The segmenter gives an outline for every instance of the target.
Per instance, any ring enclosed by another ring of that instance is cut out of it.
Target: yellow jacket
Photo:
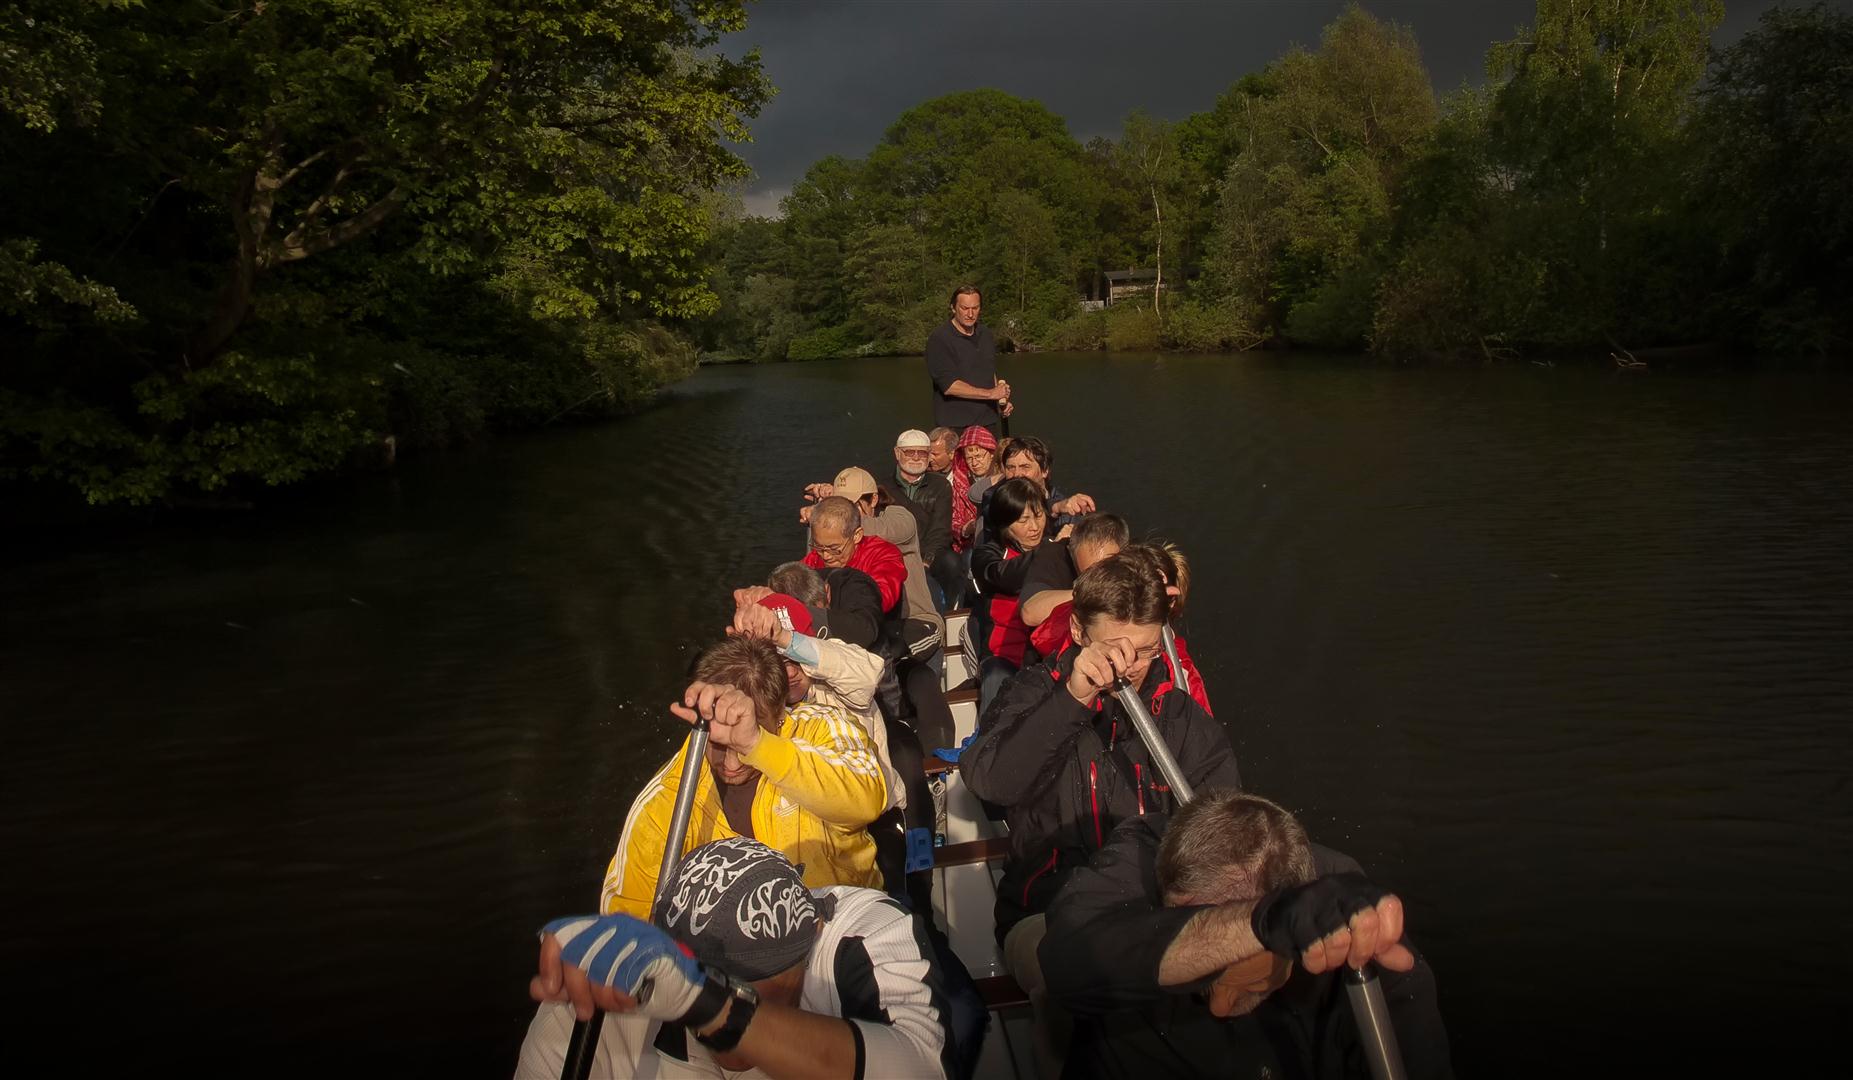
[[[851,885],[882,889],[873,841],[866,828],[888,805],[887,781],[867,731],[841,709],[805,702],[787,709],[777,734],[763,733],[752,751],[740,759],[763,773],[750,810],[755,838],[802,865],[806,886]],[[655,773],[634,801],[605,877],[599,910],[648,919],[687,749],[686,739],[681,750]],[[682,853],[713,840],[737,836],[722,811],[711,768],[704,762],[698,773],[697,790]]]

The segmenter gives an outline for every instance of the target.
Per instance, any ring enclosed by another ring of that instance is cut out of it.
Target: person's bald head
[[[809,523],[811,547],[828,567],[834,568],[846,566],[861,538],[861,513],[855,503],[841,496],[830,496],[818,502],[812,510]]]

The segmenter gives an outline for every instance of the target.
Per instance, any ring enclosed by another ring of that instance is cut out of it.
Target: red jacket
[[[847,567],[867,574],[876,584],[880,594],[884,614],[894,614],[901,600],[903,587],[906,577],[906,570],[901,551],[892,543],[879,537],[865,535],[851,554]],[[820,570],[827,569],[823,559],[816,551],[810,551],[803,560],[805,565]]]
[[[987,642],[991,653],[1005,659],[1020,669],[1023,664],[1026,646],[1030,639],[1030,629],[1022,618],[1019,594],[996,593],[989,601],[989,614],[994,626]],[[1005,547],[1004,561],[1024,557],[1013,547]]]
[[[1070,628],[1072,602],[1064,602],[1053,610],[1048,617],[1031,632],[1030,641],[1044,658],[1055,656],[1072,643]],[[1190,695],[1209,715],[1213,713],[1201,675],[1189,654],[1182,635],[1174,635],[1180,664],[1189,675]],[[1176,685],[1176,677],[1173,671],[1159,689],[1160,694]],[[1169,658],[1164,658],[1167,672],[1169,668]]]

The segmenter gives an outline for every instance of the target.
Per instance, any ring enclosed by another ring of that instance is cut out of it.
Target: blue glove
[[[962,753],[971,746],[975,740],[977,732],[966,737],[957,748],[942,748],[932,751],[933,755],[945,761],[956,764],[960,761]]]
[[[639,1013],[665,1022],[688,1022],[707,979],[696,961],[686,955],[675,941],[656,926],[625,914],[560,918],[548,923],[541,933],[554,935],[561,944],[563,961],[582,970],[591,982],[618,990],[637,1000]]]

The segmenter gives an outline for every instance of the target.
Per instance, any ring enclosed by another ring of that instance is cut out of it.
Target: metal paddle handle
[[[1405,1073],[1394,1028],[1374,964],[1368,964],[1360,969],[1347,969],[1344,978],[1365,1055],[1374,1080],[1405,1080]]]
[[[1151,715],[1128,680],[1119,677],[1113,684],[1112,691],[1128,715],[1132,725],[1168,786],[1176,803],[1180,806],[1194,799],[1194,791],[1157,727]]]
[[[1348,970],[1344,976],[1362,1046],[1374,1080],[1405,1080],[1405,1073],[1394,1029],[1374,964],[1368,964],[1361,969]],[[1112,691],[1129,717],[1132,725],[1171,790],[1176,803],[1181,806],[1194,799],[1194,792],[1137,692],[1125,678],[1119,678],[1113,683]],[[1167,653],[1173,657],[1173,670],[1181,673],[1167,627],[1165,641]]]
[[[666,839],[652,906],[661,900],[681,856],[680,849],[686,834],[699,781],[699,772],[710,737],[710,722],[706,719],[699,719],[689,740],[682,771],[681,783]],[[576,1021],[562,1067],[561,1080],[589,1080],[605,1013],[598,1009],[588,1021]]]
[[[1187,694],[1191,692],[1190,677],[1180,660],[1176,645],[1175,635],[1169,623],[1162,626],[1161,637],[1163,649],[1172,671],[1174,680],[1179,688]]]

